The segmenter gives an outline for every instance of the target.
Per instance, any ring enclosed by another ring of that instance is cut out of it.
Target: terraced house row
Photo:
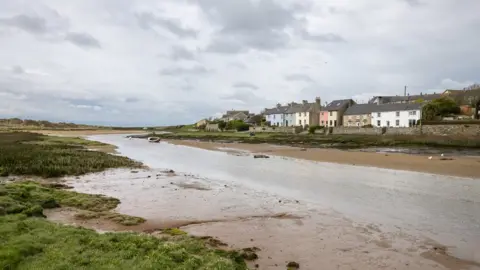
[[[265,109],[262,113],[271,125],[284,127],[317,125],[329,127],[345,126],[352,127],[372,126],[379,127],[407,127],[416,125],[421,118],[422,107],[425,103],[444,96],[448,96],[457,100],[463,113],[468,114],[476,114],[476,118],[480,118],[480,89],[474,90],[447,90],[441,94],[428,94],[397,96],[379,96],[373,97],[367,104],[357,104],[351,99],[335,100],[321,107],[321,100],[318,96],[313,103],[309,103],[306,99],[300,103],[293,102],[286,105],[277,104],[275,108]]]

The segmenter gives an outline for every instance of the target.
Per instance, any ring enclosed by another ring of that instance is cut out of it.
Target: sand
[[[245,150],[254,153],[261,153],[269,155],[287,157],[315,161],[374,167],[399,170],[414,171],[434,174],[473,178],[480,178],[480,157],[445,157],[448,159],[443,161],[441,156],[433,156],[431,159],[427,156],[392,153],[387,154],[355,151],[346,151],[333,149],[303,148],[265,144],[218,143],[212,142],[204,142],[188,140],[168,140],[169,143],[216,151],[225,151],[229,152],[237,150]]]

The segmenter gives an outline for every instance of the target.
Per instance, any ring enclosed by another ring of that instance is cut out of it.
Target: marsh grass
[[[247,268],[240,253],[232,251],[219,250],[208,247],[204,241],[188,236],[177,236],[173,238],[157,238],[152,236],[129,233],[111,233],[99,234],[91,230],[55,224],[40,218],[27,218],[23,215],[7,215],[0,218],[0,269],[141,269],[168,269],[243,270]]]
[[[286,145],[316,147],[322,147],[346,149],[351,149],[369,147],[426,147],[449,148],[480,148],[480,138],[476,137],[466,137],[458,136],[454,137],[442,136],[393,135],[385,135],[381,136],[375,135],[338,135],[300,134],[262,133],[258,133],[253,137],[246,133],[218,132],[178,132],[174,133],[157,134],[158,137],[165,139],[196,139],[204,141],[226,141],[255,144],[266,143],[281,145]]]
[[[99,172],[109,168],[130,167],[139,167],[142,165],[128,158],[95,151],[90,151],[85,148],[87,146],[101,146],[105,144],[97,142],[93,142],[79,138],[57,137],[51,137],[33,133],[17,132],[11,132],[9,133],[0,133],[0,176],[7,176],[11,174],[18,175],[32,175],[44,177],[59,177],[67,175],[80,175],[88,173]]]

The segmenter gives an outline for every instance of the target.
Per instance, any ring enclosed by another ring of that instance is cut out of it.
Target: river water
[[[152,144],[140,139],[127,139],[121,135],[98,135],[89,137],[90,139],[116,145],[119,153],[142,162],[152,168],[162,169],[166,168],[197,175],[222,183],[235,183],[253,189],[278,194],[284,197],[304,201],[311,204],[332,209],[355,221],[373,223],[393,231],[397,230],[427,237],[449,247],[449,251],[461,258],[480,263],[480,180],[376,168],[315,162],[278,157],[267,159],[255,159],[247,155],[231,155],[224,152],[210,151],[165,143]]]

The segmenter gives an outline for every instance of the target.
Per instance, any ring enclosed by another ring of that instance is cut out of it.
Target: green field
[[[261,143],[267,143],[281,145],[288,145],[306,147],[349,149],[372,147],[430,147],[445,148],[449,147],[454,148],[480,148],[480,138],[451,137],[445,136],[424,136],[402,135],[343,135],[297,134],[275,133],[257,133],[253,137],[247,132],[188,132],[179,130],[171,133],[161,134],[154,135],[166,139],[179,139],[183,140],[196,139],[204,141],[225,141],[256,144]]]

